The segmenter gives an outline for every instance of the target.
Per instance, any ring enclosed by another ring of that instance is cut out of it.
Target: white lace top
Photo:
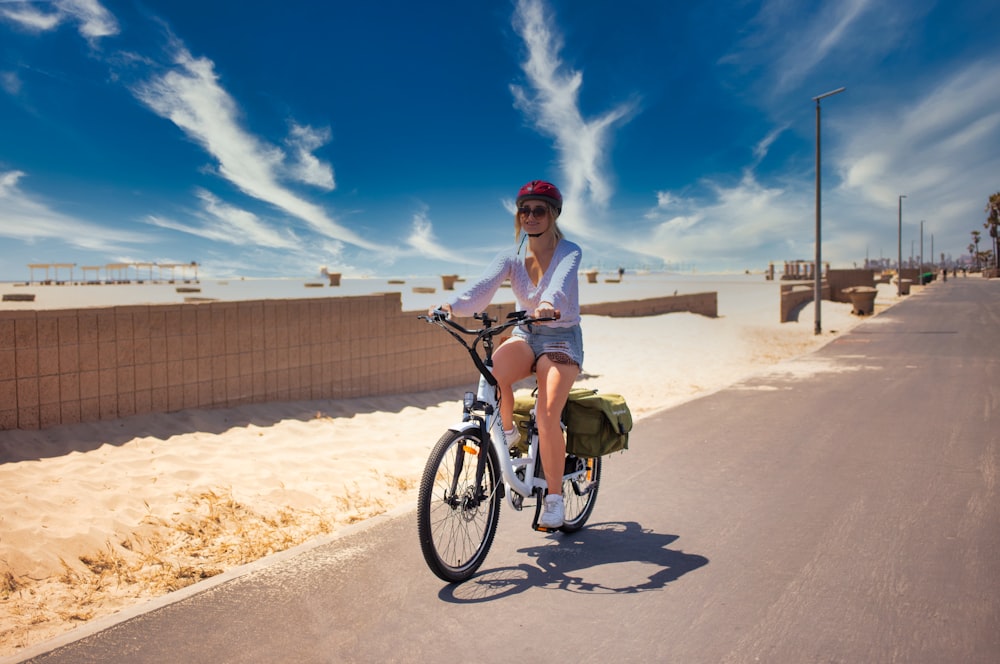
[[[580,323],[578,270],[582,254],[580,247],[564,238],[557,243],[551,262],[537,285],[533,284],[522,259],[515,248],[502,252],[496,256],[484,272],[466,291],[449,302],[455,315],[466,316],[481,312],[490,304],[495,294],[505,280],[510,279],[512,290],[516,299],[518,309],[532,312],[543,302],[549,302],[560,311],[560,319],[546,324],[555,327],[569,327]]]

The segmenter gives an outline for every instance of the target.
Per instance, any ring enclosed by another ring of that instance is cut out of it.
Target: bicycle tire
[[[584,470],[583,478],[577,479],[564,478],[562,488],[563,492],[565,516],[563,525],[558,529],[562,532],[571,533],[580,530],[586,523],[594,508],[597,498],[602,467],[602,459],[598,457],[585,458],[572,456],[567,456],[565,474],[569,475],[575,471]]]
[[[433,573],[446,582],[457,583],[469,579],[485,560],[497,530],[502,497],[499,464],[491,444],[484,446],[477,431],[449,431],[437,441],[430,454],[420,484],[417,507],[418,534],[424,559]],[[468,449],[476,450],[478,454],[487,454],[484,475],[478,488],[475,480],[477,455],[469,453]]]

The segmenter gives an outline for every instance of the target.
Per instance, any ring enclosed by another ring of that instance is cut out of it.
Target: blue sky
[[[897,254],[897,196],[903,193],[903,254],[919,253],[920,221],[924,220],[924,254],[966,255],[971,230],[981,230],[987,196],[1000,189],[1000,8],[996,0],[681,2],[646,0],[522,0],[413,2],[121,0],[0,1],[0,280],[25,280],[28,262],[97,265],[115,262],[200,263],[204,277],[317,275],[320,265],[348,276],[474,274],[500,249],[512,243],[512,199],[522,182],[548,178],[564,191],[563,230],[584,248],[584,266],[680,266],[706,271],[762,270],[770,261],[813,258],[815,247],[815,104],[811,98],[844,85],[847,91],[822,101],[823,257],[839,268]]]

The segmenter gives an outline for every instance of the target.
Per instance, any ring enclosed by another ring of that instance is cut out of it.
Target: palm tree
[[[975,248],[976,269],[979,270],[980,266],[980,256],[978,246],[980,239],[981,232],[977,230],[971,232]]]
[[[1000,229],[997,228],[1000,226],[1000,191],[990,196],[988,203],[985,210],[987,213],[987,218],[984,224],[984,228],[988,229],[990,235],[993,239],[994,246],[993,250],[994,262],[994,267],[1000,267],[995,260],[1000,257]]]

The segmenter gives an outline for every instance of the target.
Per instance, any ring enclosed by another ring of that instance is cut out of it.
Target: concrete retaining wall
[[[781,285],[780,302],[780,323],[798,319],[792,315],[804,304],[814,299],[815,285],[811,284],[799,283],[801,284],[786,284]],[[821,284],[821,299],[830,300],[830,285],[824,280]]]
[[[398,292],[373,296],[111,307],[68,310],[0,311],[0,429],[32,429],[190,408],[225,407],[271,401],[334,399],[424,391],[471,383],[476,375],[465,350],[443,332],[417,319],[418,312],[403,312]],[[586,306],[587,314],[626,316],[689,311],[715,316],[715,293]],[[500,315],[501,307],[493,305],[490,315]]]
[[[634,317],[647,316],[678,312],[690,312],[714,318],[718,316],[717,299],[717,292],[708,292],[629,301],[582,305],[581,312],[586,315],[599,315],[613,317]]]
[[[870,269],[831,269],[826,272],[826,278],[830,287],[830,297],[831,301],[850,303],[852,298],[843,291],[847,288],[858,286],[875,287],[875,271]]]

